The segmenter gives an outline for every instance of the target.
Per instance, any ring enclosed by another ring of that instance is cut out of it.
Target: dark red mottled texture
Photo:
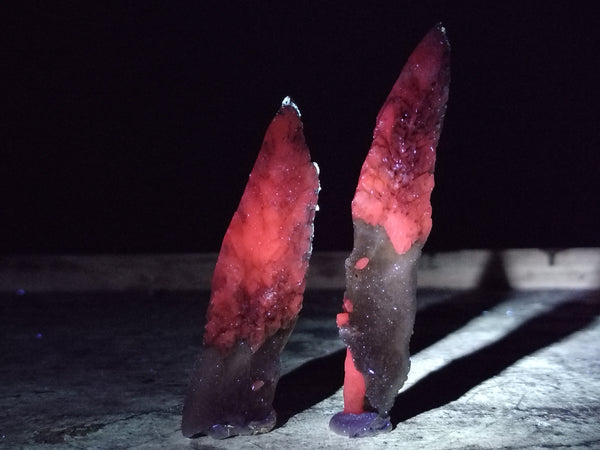
[[[384,226],[398,254],[404,253],[416,242],[425,243],[432,227],[430,197],[434,184],[435,151],[441,131],[448,96],[450,73],[449,67],[450,49],[444,30],[438,25],[428,33],[413,52],[394,85],[378,115],[372,145],[362,168],[352,207],[353,218],[359,218],[370,224]]]
[[[193,371],[183,410],[182,433],[189,438],[202,432],[218,439],[238,435],[265,433],[274,428],[276,417],[272,404],[280,372],[279,356],[293,328],[302,305],[305,277],[312,248],[313,225],[319,188],[317,167],[310,160],[309,151],[305,143],[299,111],[290,99],[286,98],[267,131],[259,154],[239,205],[226,232],[214,273],[203,348]]]
[[[305,143],[301,121],[295,105],[283,105],[270,125],[238,208],[233,217],[224,238],[212,280],[212,291],[205,336],[205,345],[217,347],[225,351],[241,340],[247,340],[253,350],[257,348],[280,328],[289,328],[301,308],[307,268],[312,248],[313,223],[319,187],[317,170],[311,161],[309,151]]]

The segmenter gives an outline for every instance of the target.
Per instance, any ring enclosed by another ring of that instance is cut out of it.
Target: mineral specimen
[[[216,438],[261,433],[271,430],[276,422],[272,403],[279,376],[279,356],[293,328],[302,305],[306,273],[312,250],[313,223],[316,209],[319,186],[317,165],[311,163],[298,108],[287,96],[266,132],[262,146],[239,205],[225,234],[212,279],[212,288],[202,351],[194,369],[183,409],[182,432],[187,438],[204,433]]]
[[[398,392],[405,382],[410,367],[409,342],[412,334],[416,310],[416,264],[432,226],[430,197],[434,184],[433,176],[436,152],[447,102],[450,76],[449,66],[450,48],[443,26],[439,25],[430,30],[411,55],[378,115],[372,145],[363,165],[352,205],[354,232],[354,249],[346,261],[346,289],[342,312],[336,317],[341,337],[347,347],[344,388],[344,410],[331,418],[330,427],[336,433],[353,437],[367,436],[391,430],[389,413]]]

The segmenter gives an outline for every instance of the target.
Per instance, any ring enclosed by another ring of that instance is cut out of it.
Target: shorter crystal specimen
[[[279,356],[294,326],[302,304],[306,273],[312,249],[313,224],[319,188],[318,169],[310,160],[310,154],[305,142],[298,107],[287,97],[269,127],[240,203],[225,234],[213,276],[212,288],[202,351],[194,369],[183,411],[182,432],[187,438],[203,433],[219,439],[232,436],[264,433],[272,429],[276,419],[272,404],[280,370]]]
[[[344,388],[344,410],[331,418],[330,427],[336,433],[352,437],[362,437],[392,430],[389,413],[398,392],[405,382],[410,366],[409,347],[416,311],[416,265],[432,226],[430,196],[434,183],[435,152],[441,130],[448,96],[450,48],[443,28],[439,25],[430,30],[411,55],[378,115],[372,145],[363,165],[352,206],[354,230],[354,249],[346,261],[346,289],[343,305],[344,312],[338,314],[337,321],[341,338],[347,346]]]

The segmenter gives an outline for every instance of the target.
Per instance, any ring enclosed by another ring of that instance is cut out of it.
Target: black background
[[[424,1],[352,2],[137,2],[34,2],[2,7],[1,134],[1,253],[215,252],[236,207],[267,127],[284,96],[291,95],[301,109],[307,142],[321,169],[321,191],[314,244],[316,250],[348,250],[353,246],[350,206],[360,168],[370,144],[375,117],[412,49],[436,22],[444,23],[452,46],[452,82],[446,120],[438,151],[433,207],[434,227],[426,249],[600,246],[599,181],[598,59],[600,52],[600,21],[593,2],[430,2]]]

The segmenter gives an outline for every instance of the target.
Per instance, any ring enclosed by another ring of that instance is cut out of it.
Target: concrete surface
[[[334,323],[341,291],[314,291],[308,292],[302,317],[282,357],[284,371],[275,402],[280,418],[278,427],[269,434],[218,441],[204,437],[190,441],[180,434],[180,415],[184,390],[202,336],[197,318],[203,317],[208,294],[193,293],[135,294],[50,294],[2,296],[0,358],[0,448],[57,449],[93,448],[184,449],[247,448],[405,449],[520,448],[600,448],[600,318],[600,295],[595,291],[536,290],[525,291],[449,291],[427,290],[420,292],[421,306],[412,345],[414,355],[408,383],[398,397],[393,414],[395,429],[387,435],[353,441],[328,431],[328,419],[342,407],[341,391],[343,354]]]
[[[206,437],[190,440],[180,434],[180,420],[183,394],[200,345],[208,292],[173,290],[87,292],[65,286],[62,292],[29,292],[23,289],[0,294],[0,449],[218,449],[222,448],[275,449],[394,449],[571,449],[600,448],[600,291],[594,289],[516,288],[507,274],[507,253],[486,260],[470,289],[420,288],[419,311],[412,343],[412,370],[391,414],[395,427],[390,434],[356,440],[340,437],[327,430],[330,417],[342,408],[343,350],[335,325],[335,315],[340,309],[342,289],[308,289],[300,319],[282,356],[283,374],[274,402],[279,415],[278,426],[269,434],[216,441]],[[564,270],[575,275],[555,275],[558,288],[564,279],[575,280],[580,267],[584,284],[599,275],[593,258],[562,263]],[[440,271],[446,274],[453,263],[457,272],[470,273],[474,261],[444,257],[435,261],[446,261]],[[528,267],[527,262],[517,258],[516,266]],[[552,276],[542,284],[552,286]]]
[[[197,290],[209,289],[217,254],[151,254],[109,255],[0,255],[0,292],[11,293],[22,291],[33,293],[48,292],[81,292],[100,291],[104,292]],[[479,285],[482,278],[501,275],[506,283],[517,289],[565,288],[569,289],[600,288],[600,248],[547,249],[467,250],[422,255],[419,264],[419,286],[423,288],[458,289],[468,289]],[[310,289],[345,289],[344,262],[349,252],[315,252],[311,259],[307,285]],[[494,266],[494,271],[487,270],[488,266]]]

